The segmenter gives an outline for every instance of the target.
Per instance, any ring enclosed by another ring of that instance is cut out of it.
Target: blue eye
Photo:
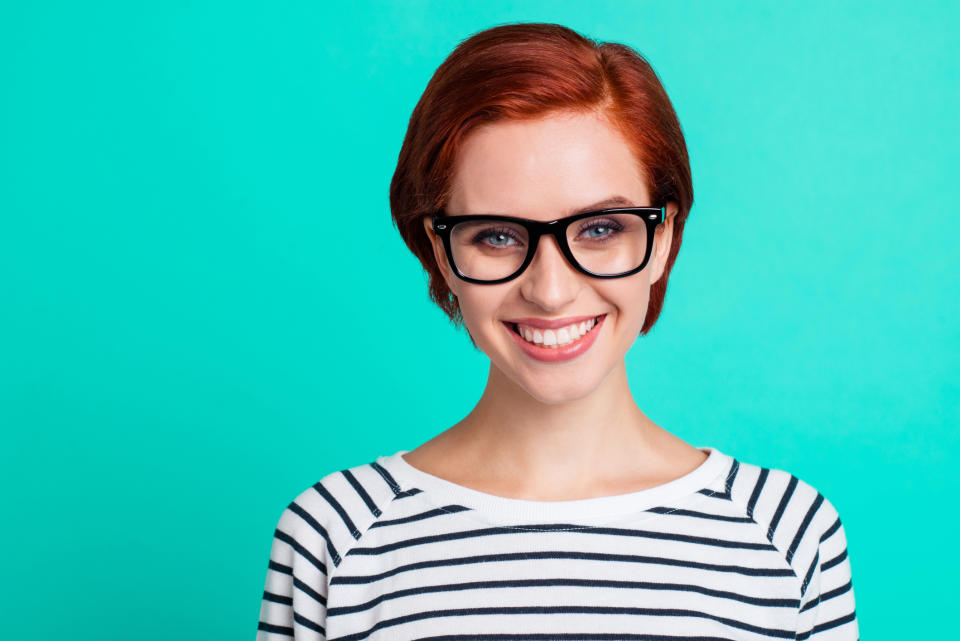
[[[605,231],[609,232],[609,228],[601,225],[597,225],[589,228],[585,231],[601,232]],[[602,237],[607,235],[606,233],[602,233],[592,237],[596,238],[597,237]]]
[[[508,241],[512,240],[516,242],[518,239],[512,230],[508,229],[492,229],[482,231],[475,236],[473,242],[476,244],[485,244],[492,247],[506,247],[510,245]],[[495,242],[486,242],[488,239],[495,239]]]
[[[620,224],[613,220],[591,220],[585,227],[581,229],[581,233],[590,232],[600,232],[593,235],[587,235],[586,239],[605,239],[613,235],[617,232],[622,230],[623,228]]]

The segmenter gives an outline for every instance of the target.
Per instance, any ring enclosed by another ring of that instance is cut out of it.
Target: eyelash
[[[500,235],[505,236],[519,242],[521,239],[514,234],[512,229],[503,227],[505,228],[498,228],[485,230],[477,234],[472,241],[475,243],[481,242],[486,238],[496,235]],[[609,219],[605,220],[592,220],[579,230],[578,234],[588,230],[600,227],[609,229],[615,232],[622,230],[622,226],[614,220]],[[608,237],[604,236],[597,240],[601,240]]]
[[[518,242],[522,240],[515,235],[512,229],[506,228],[500,228],[496,229],[490,229],[479,232],[473,239],[474,244],[481,242],[485,239],[497,235],[503,235]]]
[[[615,232],[618,231],[622,231],[623,227],[617,221],[610,219],[602,219],[598,220],[591,220],[588,225],[580,229],[579,233],[598,227],[602,227],[607,228]],[[605,239],[607,236],[604,236]]]

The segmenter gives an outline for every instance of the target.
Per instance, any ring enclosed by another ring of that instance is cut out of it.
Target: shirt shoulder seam
[[[381,507],[378,515],[370,514],[371,518],[368,524],[363,529],[358,528],[359,532],[359,536],[354,539],[353,543],[340,554],[341,562],[333,566],[327,577],[328,584],[332,581],[337,572],[343,565],[351,551],[359,546],[369,531],[396,505],[396,499],[403,494],[398,492],[398,488],[391,484],[390,488],[393,494],[387,505]],[[377,468],[380,465],[375,464]]]
[[[730,495],[730,500],[734,503],[744,516],[760,530],[764,540],[768,542],[777,552],[780,559],[790,571],[796,583],[798,595],[802,596],[802,580],[792,562],[788,558],[786,551],[777,546],[773,539],[770,524],[765,526],[756,519],[754,514],[747,509],[747,503],[743,498],[743,492],[735,489],[731,486]],[[759,466],[751,465],[751,467],[757,468]],[[741,466],[746,465],[741,462]]]

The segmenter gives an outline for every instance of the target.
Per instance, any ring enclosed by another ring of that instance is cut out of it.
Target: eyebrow
[[[628,207],[636,207],[636,205],[628,198],[619,195],[615,195],[592,204],[569,211],[564,216],[571,216],[591,211],[619,206]]]
[[[637,207],[630,199],[620,195],[614,195],[592,204],[569,210],[562,215],[561,218],[572,216],[602,209],[620,206],[627,207]],[[489,212],[481,215],[497,215],[504,216],[509,215],[495,212]]]

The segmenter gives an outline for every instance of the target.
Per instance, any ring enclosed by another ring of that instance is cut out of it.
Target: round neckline
[[[572,520],[635,513],[670,502],[708,486],[719,475],[728,469],[731,457],[712,447],[697,447],[709,456],[697,467],[683,476],[653,487],[627,493],[580,499],[553,501],[540,501],[505,497],[476,490],[433,475],[413,466],[402,457],[410,450],[399,450],[393,454],[378,457],[377,462],[399,480],[403,489],[418,488],[424,492],[428,501],[439,507],[455,503],[491,516],[505,517],[514,520],[566,519]]]

